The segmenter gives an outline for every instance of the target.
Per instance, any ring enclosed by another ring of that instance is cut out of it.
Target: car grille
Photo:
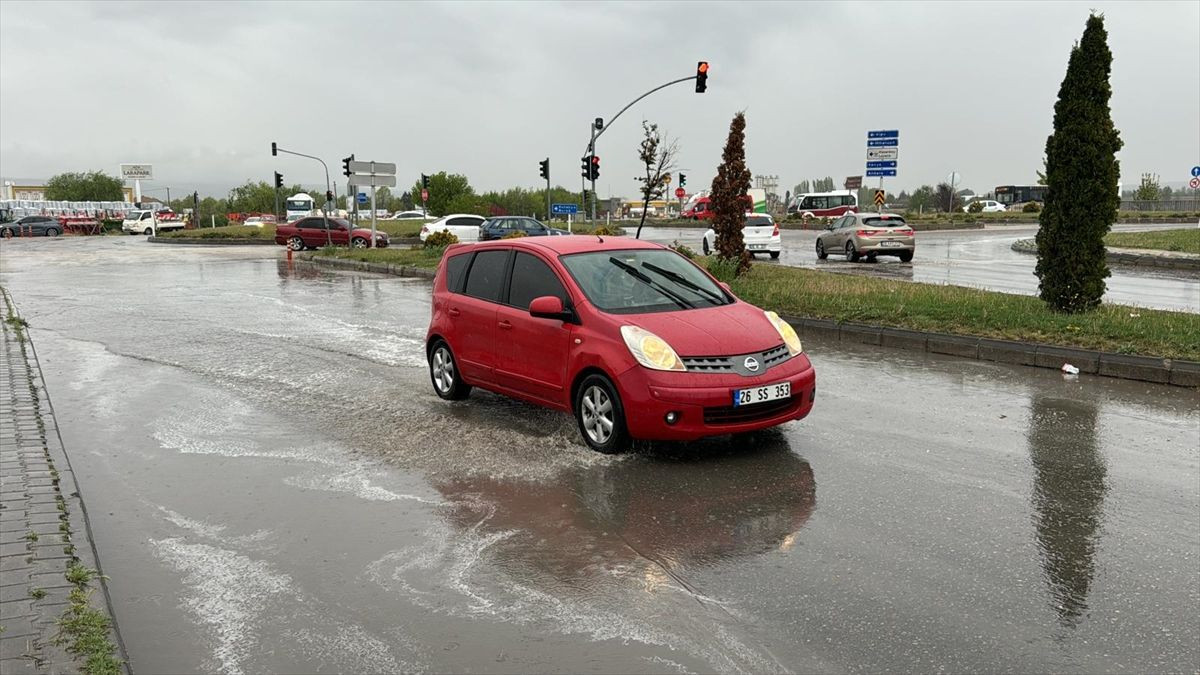
[[[754,376],[762,374],[771,368],[787,360],[791,356],[785,344],[781,344],[766,351],[747,354],[727,356],[680,357],[683,363],[689,372],[736,373],[745,376]],[[744,364],[746,357],[755,357],[760,363],[760,367],[756,371],[751,371],[745,368]]]
[[[802,402],[804,392],[798,392],[793,397],[765,403],[740,406],[708,407],[704,408],[704,424],[713,426],[737,424],[757,421],[774,417],[798,409]]]

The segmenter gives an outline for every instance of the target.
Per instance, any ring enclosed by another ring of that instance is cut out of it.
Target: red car
[[[434,391],[443,399],[463,400],[475,386],[574,414],[586,444],[600,452],[617,452],[631,439],[685,440],[758,430],[805,417],[814,405],[815,373],[793,328],[776,315],[744,302],[684,256],[659,245],[637,240],[580,236],[511,239],[449,246],[436,271],[426,349]]]
[[[283,225],[276,226],[275,242],[294,250],[303,250],[307,248],[318,248],[328,244],[344,246],[348,244],[355,248],[367,248],[371,239],[371,230],[362,228],[354,229],[348,221],[338,218],[325,218],[318,216],[305,218]],[[377,231],[376,235],[375,248],[386,248],[389,242],[387,233]]]

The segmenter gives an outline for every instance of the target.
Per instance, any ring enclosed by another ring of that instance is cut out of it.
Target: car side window
[[[521,309],[527,309],[534,298],[545,296],[556,296],[566,304],[568,299],[565,289],[551,268],[536,256],[518,251],[515,258],[510,285],[508,304]]]
[[[477,253],[470,267],[464,290],[466,295],[493,302],[499,301],[503,289],[504,273],[508,255],[508,249],[482,251]]]
[[[310,218],[301,221],[299,227],[306,229],[324,229],[324,224],[323,220]]]
[[[447,282],[447,287],[450,292],[458,293],[462,292],[462,281],[469,262],[471,258],[471,254],[462,254],[451,256],[446,260]]]
[[[458,218],[452,218],[447,221],[446,225],[457,226],[468,226],[474,224],[475,220],[468,218],[460,217]]]

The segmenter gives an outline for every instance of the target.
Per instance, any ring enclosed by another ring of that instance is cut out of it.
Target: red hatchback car
[[[464,399],[475,386],[574,414],[586,444],[600,452],[617,452],[631,439],[692,440],[708,436],[754,431],[805,417],[813,407],[816,375],[793,328],[777,316],[742,301],[687,258],[657,244],[622,238],[565,236],[516,239],[448,247],[434,279],[432,315],[426,345],[432,383],[440,398]]]

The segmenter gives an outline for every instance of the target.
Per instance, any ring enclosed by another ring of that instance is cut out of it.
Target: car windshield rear
[[[745,224],[748,227],[752,227],[769,226],[773,225],[772,219],[766,216],[748,216]]]
[[[590,302],[602,311],[618,314],[627,314],[685,310],[730,304],[731,300],[715,282],[691,262],[672,251],[659,249],[605,251],[565,255],[560,259]]]
[[[875,216],[873,217],[864,217],[862,221],[864,225],[879,227],[901,227],[907,224],[902,216],[893,216],[883,217]]]

